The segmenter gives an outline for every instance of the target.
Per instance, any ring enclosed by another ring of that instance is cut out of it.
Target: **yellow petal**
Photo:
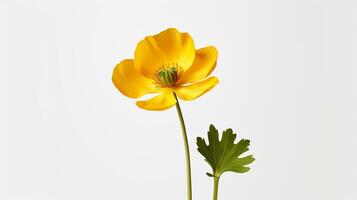
[[[136,71],[135,67],[134,66],[134,61],[131,59],[126,59],[115,66],[112,76],[112,81],[113,83],[119,91],[128,97],[132,98],[136,98],[140,97],[145,94],[159,92],[155,87],[151,80],[150,80],[146,78]]]
[[[153,98],[146,101],[138,101],[137,100],[136,105],[143,109],[148,110],[157,110],[155,111],[163,110],[167,109],[176,104],[176,100],[173,94],[172,90],[166,90],[154,98]]]
[[[218,55],[218,52],[215,47],[211,46],[210,46],[196,50],[195,58],[193,63],[192,66],[185,71],[183,77],[179,80],[178,85],[183,84],[190,83],[195,81],[199,81],[206,78],[206,77],[210,75],[213,70],[215,69]]]
[[[148,36],[143,40],[139,42],[136,48],[135,53],[135,65],[140,73],[141,73],[148,78],[152,78],[157,70],[164,65],[173,64],[178,64],[184,70],[190,67],[194,59],[195,54],[195,50],[194,43],[191,37],[188,33],[180,33],[176,28],[170,28],[156,35],[152,36]]]
[[[191,84],[190,85],[182,86],[175,88],[175,92],[180,99],[187,100],[193,100],[199,97],[207,92],[213,88],[219,81],[216,77],[211,77],[202,81]]]

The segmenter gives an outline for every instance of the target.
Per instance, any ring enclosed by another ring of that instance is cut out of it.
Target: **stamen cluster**
[[[153,79],[156,86],[160,88],[164,88],[173,87],[177,81],[178,81],[181,76],[182,72],[182,68],[176,63],[172,63],[170,64],[164,65],[160,67],[154,75]]]

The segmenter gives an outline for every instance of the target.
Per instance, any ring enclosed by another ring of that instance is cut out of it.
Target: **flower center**
[[[173,64],[164,65],[158,69],[154,75],[153,80],[156,82],[154,82],[159,88],[168,87],[173,87],[177,81],[178,81],[181,76],[182,72],[182,68],[176,63],[171,63]]]

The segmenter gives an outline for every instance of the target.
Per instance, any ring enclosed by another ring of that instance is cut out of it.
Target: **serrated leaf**
[[[214,177],[214,175],[210,173],[206,173],[206,175],[210,177]]]
[[[211,167],[214,173],[207,173],[208,176],[212,176],[219,177],[225,172],[229,171],[239,173],[244,173],[249,171],[251,169],[247,165],[253,162],[256,159],[251,155],[241,157],[241,155],[249,150],[250,141],[245,139],[241,139],[236,145],[234,142],[237,136],[231,129],[227,129],[223,132],[221,141],[219,138],[219,134],[217,129],[212,125],[210,125],[208,133],[208,146],[206,143],[205,139],[197,136],[197,142],[198,150],[204,157]]]

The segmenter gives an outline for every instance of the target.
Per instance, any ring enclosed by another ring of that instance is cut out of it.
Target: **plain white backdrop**
[[[114,66],[123,59],[132,57],[137,42],[147,35],[155,34],[171,26],[189,32],[195,40],[196,48],[214,44],[219,50],[218,65],[214,73],[220,80],[220,85],[194,102],[181,102],[186,119],[192,156],[194,200],[211,200],[212,180],[204,174],[210,169],[196,150],[195,141],[196,136],[205,136],[210,122],[220,130],[231,127],[242,137],[251,139],[251,151],[257,159],[248,174],[226,174],[221,178],[220,191],[220,200],[353,200],[357,199],[357,19],[357,3],[353,0],[265,0],[177,1],[153,0],[149,1],[91,0],[58,1],[50,0],[0,0],[0,200],[135,200],[144,199],[167,200],[184,200],[186,196],[186,185],[184,151],[178,118],[174,108],[163,112],[152,112],[141,110],[135,106],[135,100],[129,99],[118,92],[111,83],[111,74]]]

